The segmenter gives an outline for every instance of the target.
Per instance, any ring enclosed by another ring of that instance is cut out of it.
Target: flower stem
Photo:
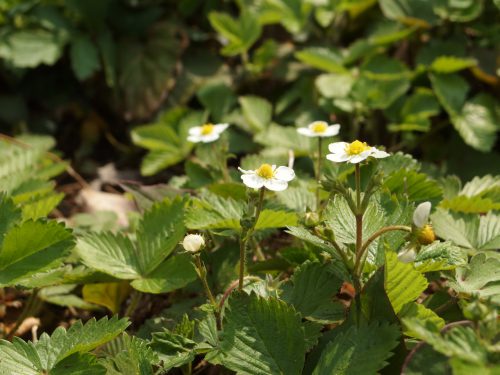
[[[357,321],[359,325],[359,323],[361,312],[361,274],[358,270],[358,267],[361,260],[362,238],[363,217],[363,213],[361,207],[361,186],[360,167],[359,163],[355,163],[355,176],[356,198],[356,210],[355,214],[356,226],[356,250],[355,252],[356,256],[354,270],[353,280],[356,293],[355,296],[356,300],[357,316]]]
[[[256,211],[252,225],[245,233],[244,228],[240,237],[240,256],[239,279],[239,284],[238,289],[241,291],[243,288],[243,282],[245,274],[246,262],[246,249],[248,241],[251,237],[254,231],[259,218],[260,214],[262,210],[264,200],[265,188],[261,187],[259,195],[259,199]]]
[[[317,183],[316,192],[316,210],[319,214],[321,209],[320,198],[321,169],[322,165],[322,137],[318,137],[318,155],[317,162],[316,179]]]
[[[198,274],[203,285],[206,294],[211,303],[214,307],[217,312],[218,305],[210,289],[206,276],[207,275],[206,268],[202,262],[199,254],[195,254],[194,256],[195,260],[195,263],[198,270]]]

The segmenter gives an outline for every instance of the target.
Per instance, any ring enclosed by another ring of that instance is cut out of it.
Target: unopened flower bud
[[[304,224],[308,227],[313,227],[319,224],[319,215],[315,212],[307,212],[305,215],[304,220]]]
[[[186,251],[193,253],[196,253],[202,250],[202,249],[205,245],[205,242],[204,237],[198,234],[189,234],[187,235],[186,235],[182,243],[182,245]]]

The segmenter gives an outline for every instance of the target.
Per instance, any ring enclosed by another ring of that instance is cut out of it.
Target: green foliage
[[[320,360],[313,373],[315,375],[330,373],[331,374],[374,374],[387,365],[386,360],[392,355],[391,350],[394,349],[398,342],[397,340],[400,334],[397,327],[385,324],[380,325],[374,324],[358,327],[352,326],[337,335],[328,345],[323,351]]]
[[[240,293],[230,298],[224,321],[224,333],[220,345],[220,352],[216,360],[228,368],[240,374],[300,374],[304,363],[305,347],[305,336],[299,316],[294,309],[283,302],[274,298],[264,299],[253,294],[249,296]]]
[[[66,373],[63,371],[71,371],[84,374],[96,373],[104,373],[101,366],[96,363],[92,356],[84,354],[111,340],[122,332],[129,324],[126,319],[118,319],[114,317],[111,319],[91,320],[84,325],[80,321],[71,326],[67,331],[61,327],[56,329],[51,336],[43,333],[36,343],[26,342],[16,337],[12,343],[2,340],[0,343],[0,352],[1,356],[0,373],[10,373],[14,372],[26,375],[44,373]]]
[[[152,206],[144,215],[137,228],[135,241],[123,234],[114,234],[110,232],[90,233],[80,238],[77,247],[77,252],[87,266],[120,279],[134,280],[130,284],[139,291],[154,293],[162,293],[182,287],[195,279],[196,274],[188,258],[181,255],[170,255],[184,236],[185,232],[184,221],[184,201],[179,198],[173,201],[165,200]],[[169,278],[164,278],[167,273]]]
[[[428,283],[427,279],[414,269],[412,265],[403,263],[397,259],[397,255],[393,252],[386,252],[385,256],[386,260],[384,269],[385,275],[384,287],[395,312],[398,313],[406,303],[416,300],[427,287]]]

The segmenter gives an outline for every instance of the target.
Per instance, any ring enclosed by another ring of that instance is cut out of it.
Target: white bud
[[[431,203],[427,201],[422,203],[418,205],[414,212],[413,217],[413,222],[416,227],[421,228],[426,224],[427,224],[431,210]]]
[[[205,242],[204,237],[198,234],[189,234],[187,235],[186,235],[182,243],[183,246],[185,250],[189,252],[196,253],[200,251],[205,246]]]

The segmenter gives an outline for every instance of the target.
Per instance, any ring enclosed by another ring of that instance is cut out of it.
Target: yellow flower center
[[[315,133],[323,133],[327,130],[328,126],[325,122],[322,121],[312,122],[310,129]]]
[[[430,244],[436,240],[436,238],[435,234],[431,225],[427,224],[428,225],[424,225],[424,227],[419,230],[418,235],[418,240],[421,244],[426,245]]]
[[[271,165],[267,164],[263,164],[256,170],[256,174],[261,177],[266,179],[270,179],[274,176],[274,172]]]
[[[202,125],[201,130],[201,134],[204,135],[208,135],[212,133],[214,129],[214,125],[210,123],[209,123]]]
[[[358,155],[365,151],[369,150],[371,147],[366,144],[368,143],[364,142],[360,142],[359,140],[355,140],[355,141],[346,146],[345,152],[349,155]]]

